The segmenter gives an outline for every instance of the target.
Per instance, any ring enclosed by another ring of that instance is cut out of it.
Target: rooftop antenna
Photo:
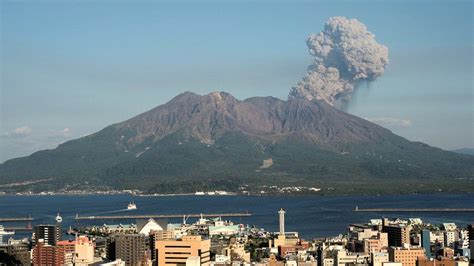
[[[187,221],[187,220],[190,216],[189,214],[187,218],[185,213],[183,216],[183,224],[186,225]]]

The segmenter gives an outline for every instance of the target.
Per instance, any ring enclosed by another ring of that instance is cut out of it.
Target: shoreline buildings
[[[73,239],[61,239],[61,230],[59,225],[35,225],[32,239],[16,240],[11,238],[0,245],[0,258],[9,258],[7,262],[0,261],[8,265],[147,265],[174,266],[339,266],[468,266],[473,253],[474,224],[463,228],[450,222],[439,225],[426,223],[417,218],[407,219],[372,219],[366,223],[348,225],[347,232],[338,236],[315,239],[308,241],[301,239],[297,232],[287,232],[285,220],[286,210],[281,209],[275,212],[278,216],[278,232],[270,232],[258,227],[238,224],[218,218],[208,219],[201,216],[197,221],[188,223],[188,219],[184,218],[182,223],[169,223],[152,219],[138,220],[132,224],[92,226],[69,231],[78,233]]]

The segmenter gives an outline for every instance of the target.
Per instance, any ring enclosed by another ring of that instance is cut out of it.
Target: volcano
[[[415,183],[427,187],[438,182],[460,183],[474,178],[474,156],[452,153],[422,143],[409,141],[380,126],[335,108],[323,101],[295,99],[285,101],[272,97],[256,97],[240,100],[225,92],[216,92],[205,95],[185,92],[166,103],[123,122],[111,125],[93,134],[61,144],[55,149],[38,151],[29,156],[9,160],[0,165],[0,184],[23,181],[50,180],[38,187],[57,188],[84,184],[123,189],[142,189],[152,192],[189,192],[206,189],[227,189],[234,190],[242,186],[270,186],[279,184],[290,185],[317,185],[326,184],[333,187],[338,184],[363,184],[363,188],[382,187],[386,184]]]

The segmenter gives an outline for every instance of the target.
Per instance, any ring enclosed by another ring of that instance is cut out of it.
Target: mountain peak
[[[207,96],[211,97],[212,100],[217,103],[222,103],[228,101],[234,102],[238,101],[235,97],[231,95],[231,94],[224,91],[214,91],[216,92],[209,93]]]
[[[368,186],[373,185],[373,178],[452,178],[473,178],[474,168],[473,157],[443,151],[424,144],[410,142],[375,124],[337,109],[322,101],[293,99],[285,101],[272,97],[253,97],[240,101],[227,92],[218,91],[203,95],[185,91],[166,103],[123,122],[109,126],[92,135],[64,143],[53,150],[41,151],[24,158],[13,159],[0,165],[0,178],[6,182],[14,180],[54,178],[58,177],[68,179],[64,184],[73,182],[79,177],[83,180],[109,180],[111,184],[117,184],[116,179],[121,177],[137,188],[136,178],[145,178],[149,184],[158,184],[165,179],[169,182],[182,177],[190,177],[203,180],[211,178],[247,177],[254,180],[279,177],[283,183],[288,178],[300,177],[309,182],[316,182],[322,178],[360,178],[369,180]],[[258,168],[270,157],[273,163],[270,168]]]
[[[184,101],[195,98],[200,97],[202,96],[200,95],[190,91],[186,91],[184,92],[179,94],[170,100],[169,102],[173,102]]]
[[[230,132],[238,132],[251,137],[269,141],[278,141],[294,135],[298,135],[313,143],[345,143],[370,142],[382,138],[387,130],[369,122],[338,110],[323,102],[294,99],[288,101],[284,101],[271,97],[254,97],[241,101],[226,92],[218,91],[204,95],[200,95],[190,92],[180,94],[167,103],[115,126],[132,134],[127,145],[138,145],[146,139],[157,141],[168,135],[178,131],[187,131],[190,137],[205,141],[214,140]]]

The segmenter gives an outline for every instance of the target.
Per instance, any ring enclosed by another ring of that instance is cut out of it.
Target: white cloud
[[[412,123],[410,119],[405,119],[390,117],[381,117],[377,118],[364,118],[372,122],[385,127],[402,127],[404,128],[411,127]]]
[[[72,130],[68,127],[58,130],[54,130],[50,129],[48,135],[49,138],[67,138],[71,136],[72,134]]]
[[[28,126],[23,126],[0,134],[1,139],[0,144],[0,163],[6,160],[17,157],[29,155],[34,152],[45,149],[51,149],[55,148],[60,144],[74,137],[74,133],[71,128],[67,127],[60,129],[35,129],[34,133]]]
[[[63,137],[69,137],[71,134],[71,129],[69,128],[65,128],[60,131],[60,132]]]
[[[14,134],[18,135],[19,136],[25,136],[30,135],[32,131],[30,127],[26,126],[24,126],[14,129]]]
[[[30,127],[26,126],[23,126],[16,128],[10,132],[5,132],[0,136],[8,138],[10,137],[14,138],[21,137],[26,137],[31,135],[32,131],[32,130]]]

